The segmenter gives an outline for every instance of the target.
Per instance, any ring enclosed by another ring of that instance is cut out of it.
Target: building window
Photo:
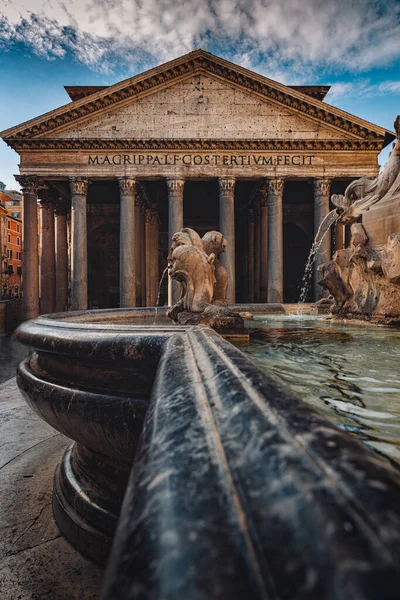
[[[17,275],[20,275],[18,276],[22,275],[22,268],[21,266],[17,266]]]
[[[9,249],[8,252],[8,259],[12,259],[12,250]]]
[[[16,258],[17,260],[21,260],[21,253],[19,252],[16,253]]]
[[[12,204],[15,206],[18,206],[19,204],[19,200],[13,200]]]
[[[20,226],[21,225],[17,224],[17,230],[18,234],[20,231]]]
[[[20,212],[12,212],[12,217],[14,218],[18,218],[19,220],[20,216]],[[19,227],[17,224],[17,231],[19,231]]]
[[[11,229],[11,224],[9,220],[7,222],[7,228]]]
[[[11,243],[11,236],[12,235],[8,234],[8,243]]]
[[[9,275],[13,275],[14,272],[13,265],[8,265],[8,273]]]
[[[17,237],[17,245],[20,245],[20,239],[21,238]]]
[[[19,287],[20,286],[16,285],[14,287],[14,297],[17,298],[19,297]]]

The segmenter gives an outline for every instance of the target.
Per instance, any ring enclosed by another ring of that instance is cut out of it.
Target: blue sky
[[[392,130],[395,116],[400,113],[400,0],[394,0],[211,0],[69,0],[68,4],[62,0],[0,0],[0,131],[69,102],[69,98],[63,89],[63,85],[109,85],[134,74],[200,47],[286,84],[330,84],[333,88],[325,100],[353,114]],[[9,187],[17,187],[13,174],[18,172],[18,155],[0,141],[0,179]],[[387,160],[388,148],[380,157],[381,165]]]

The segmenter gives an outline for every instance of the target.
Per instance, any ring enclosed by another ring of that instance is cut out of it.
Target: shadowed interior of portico
[[[120,195],[117,181],[98,181],[94,180],[88,188],[88,298],[89,308],[115,308],[120,306],[119,278],[120,232]],[[263,302],[260,286],[261,278],[261,262],[262,242],[260,197],[264,180],[237,180],[235,187],[235,244],[236,302]],[[285,181],[283,196],[283,302],[298,302],[304,268],[314,235],[314,202],[312,180]],[[183,226],[195,229],[201,237],[208,230],[218,230],[220,221],[218,179],[204,180],[190,180],[185,182],[183,196]],[[166,266],[169,247],[168,230],[168,190],[165,180],[148,180],[139,182],[146,205],[156,211],[158,223],[157,275],[161,274]],[[140,268],[137,276],[137,306],[146,306],[146,259],[145,244],[141,243],[139,250],[145,260],[139,264],[144,270],[144,278]],[[166,277],[161,285],[160,306],[168,303],[168,283]],[[348,180],[332,181],[332,190],[338,193],[344,192]],[[141,241],[145,239],[145,212],[141,206]],[[331,239],[331,253],[340,246],[341,240]],[[309,302],[314,299],[313,288],[308,297]]]

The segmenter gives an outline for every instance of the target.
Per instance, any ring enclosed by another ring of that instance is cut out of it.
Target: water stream
[[[301,291],[299,299],[299,305],[305,303],[311,284],[314,271],[314,267],[316,256],[324,238],[332,226],[337,220],[339,216],[337,209],[332,209],[325,217],[321,223],[315,237],[307,260],[303,277]]]
[[[153,325],[155,325],[157,320],[158,311],[160,299],[161,291],[162,284],[166,273],[167,273],[168,269],[168,265],[167,265],[162,274],[159,282],[157,299],[155,309],[155,315]]]

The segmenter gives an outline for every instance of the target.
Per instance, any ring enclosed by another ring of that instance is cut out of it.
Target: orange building
[[[0,295],[2,299],[17,298],[21,297],[22,287],[22,198],[20,193],[12,191],[8,192],[5,188],[4,184],[0,182],[0,219],[1,231],[0,235],[1,253],[1,284]]]

